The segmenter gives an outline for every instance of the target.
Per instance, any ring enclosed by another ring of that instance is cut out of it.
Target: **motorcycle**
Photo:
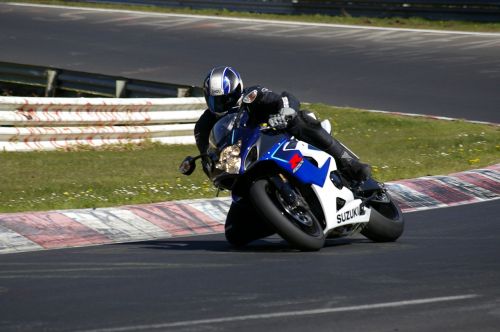
[[[354,184],[347,180],[338,169],[333,157],[309,144],[296,139],[284,130],[276,130],[263,123],[252,123],[247,109],[243,106],[236,112],[230,113],[219,119],[212,129],[209,140],[209,147],[206,153],[195,157],[187,156],[178,169],[185,175],[191,175],[195,169],[197,159],[203,158],[205,165],[204,169],[217,189],[231,190],[233,205],[242,200],[250,201],[260,217],[277,233],[293,247],[303,251],[316,251],[324,246],[326,238],[335,238],[349,236],[360,233],[372,241],[381,242],[389,242],[396,241],[404,231],[404,218],[401,210],[382,184],[370,178],[363,182]],[[331,127],[327,119],[321,124],[329,133]]]

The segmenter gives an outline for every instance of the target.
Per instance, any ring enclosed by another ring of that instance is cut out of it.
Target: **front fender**
[[[248,192],[251,184],[257,180],[263,178],[267,177],[280,171],[283,172],[283,170],[273,161],[269,160],[265,160],[257,163],[250,168],[243,174],[238,177],[233,186],[232,191],[233,195],[244,197],[248,196]]]

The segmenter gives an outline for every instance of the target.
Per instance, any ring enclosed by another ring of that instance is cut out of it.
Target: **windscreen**
[[[227,115],[222,118],[216,123],[212,129],[209,139],[210,147],[213,148],[221,148],[227,145],[233,144],[232,139],[232,129],[234,128],[237,115],[237,113],[233,113]]]

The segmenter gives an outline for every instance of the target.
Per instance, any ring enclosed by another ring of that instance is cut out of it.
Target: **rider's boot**
[[[341,158],[340,163],[341,172],[347,175],[347,177],[355,181],[360,182],[364,181],[371,177],[371,169],[370,165],[361,162],[357,159],[352,158],[350,159],[345,159]]]
[[[325,151],[334,157],[340,171],[347,179],[351,181],[361,182],[371,177],[371,167],[367,164],[360,162],[360,160],[336,140],[332,137],[332,143]]]

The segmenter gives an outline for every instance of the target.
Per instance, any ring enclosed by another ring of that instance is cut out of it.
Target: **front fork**
[[[314,222],[317,220],[310,208],[308,203],[297,189],[288,181],[284,175],[278,173],[278,176],[273,176],[269,179],[272,186],[276,189],[275,198],[287,215],[304,226],[309,228],[314,226]]]
[[[290,208],[295,208],[301,206],[305,208],[309,208],[306,201],[304,200],[302,196],[297,194],[297,193],[289,182],[283,174],[279,173],[278,176],[272,176],[269,180],[278,191],[285,202]]]

